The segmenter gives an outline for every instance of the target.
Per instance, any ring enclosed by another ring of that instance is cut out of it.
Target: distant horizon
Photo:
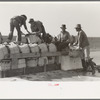
[[[100,36],[98,37],[95,36],[95,37],[88,36],[88,38],[100,38]],[[8,35],[1,35],[4,36],[8,37]],[[15,37],[18,35],[13,35]],[[76,36],[78,35],[73,35]],[[24,36],[23,34],[22,36]]]

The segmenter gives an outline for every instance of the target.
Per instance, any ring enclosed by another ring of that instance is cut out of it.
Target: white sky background
[[[28,22],[30,18],[34,18],[34,20],[38,20],[42,21],[45,27],[46,31],[47,32],[54,36],[60,33],[61,29],[60,28],[62,24],[66,24],[67,28],[67,30],[71,33],[69,34],[75,35],[77,34],[74,28],[77,25],[75,24],[80,24],[82,25],[82,29],[86,32],[87,36],[96,37],[100,37],[100,2],[37,2],[39,3],[33,2],[12,2],[14,3],[8,2],[9,3],[5,2],[5,3],[0,2],[0,31],[1,31],[3,35],[8,35],[9,33],[10,26],[9,21],[10,23],[10,18],[16,15],[19,15],[24,14],[28,17],[27,24],[29,31],[30,31],[29,23]],[[27,32],[25,31],[24,31],[25,33]]]

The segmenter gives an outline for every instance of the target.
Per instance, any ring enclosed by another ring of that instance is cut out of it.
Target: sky
[[[100,2],[0,2],[0,30],[3,36],[4,35],[8,35],[10,30],[10,18],[14,17],[13,16],[25,14],[27,16],[27,20],[26,23],[29,31],[31,31],[30,29],[30,25],[28,22],[30,18],[34,18],[35,21],[39,20],[43,22],[43,24],[45,27],[46,32],[51,34],[51,35],[55,36],[59,34],[61,30],[60,28],[62,24],[66,24],[67,30],[71,35],[77,35],[77,33],[75,29],[76,24],[81,24],[82,28],[89,37],[100,37]],[[27,32],[25,31],[23,27],[22,26],[22,31],[26,34]],[[15,28],[14,35],[16,35],[16,30]]]

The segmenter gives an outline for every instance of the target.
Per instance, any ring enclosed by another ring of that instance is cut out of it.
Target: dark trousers
[[[19,24],[15,19],[11,19],[10,24],[10,32],[8,38],[9,41],[11,41],[13,37],[14,28],[16,28],[18,36],[18,41],[21,41],[21,32]]]
[[[83,69],[85,72],[87,71],[88,67],[91,67],[92,71],[93,76],[95,73],[95,67],[93,67],[97,65],[90,59],[89,61],[85,61],[85,59],[81,59],[82,63]]]
[[[58,51],[61,51],[67,47],[68,47],[69,42],[60,42],[58,46]]]
[[[86,59],[81,59],[83,70],[86,71],[87,69],[87,64],[85,60]]]

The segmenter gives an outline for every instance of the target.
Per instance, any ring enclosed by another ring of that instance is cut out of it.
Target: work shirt
[[[66,42],[64,41],[69,42],[70,42],[70,36],[69,32],[65,31],[63,35],[63,33],[62,30],[61,32],[58,36],[58,40],[62,42]]]
[[[77,38],[77,42],[78,46],[83,48],[87,46],[89,46],[89,42],[87,36],[83,30],[82,30],[78,32]]]
[[[32,23],[30,27],[31,27],[31,29],[32,32],[37,32],[46,34],[44,27],[42,23],[43,22],[37,21],[35,21],[33,25]]]
[[[15,17],[11,18],[11,21],[14,20],[18,22],[20,27],[23,25],[24,25],[24,27],[27,31],[26,22],[23,16],[13,16]]]

